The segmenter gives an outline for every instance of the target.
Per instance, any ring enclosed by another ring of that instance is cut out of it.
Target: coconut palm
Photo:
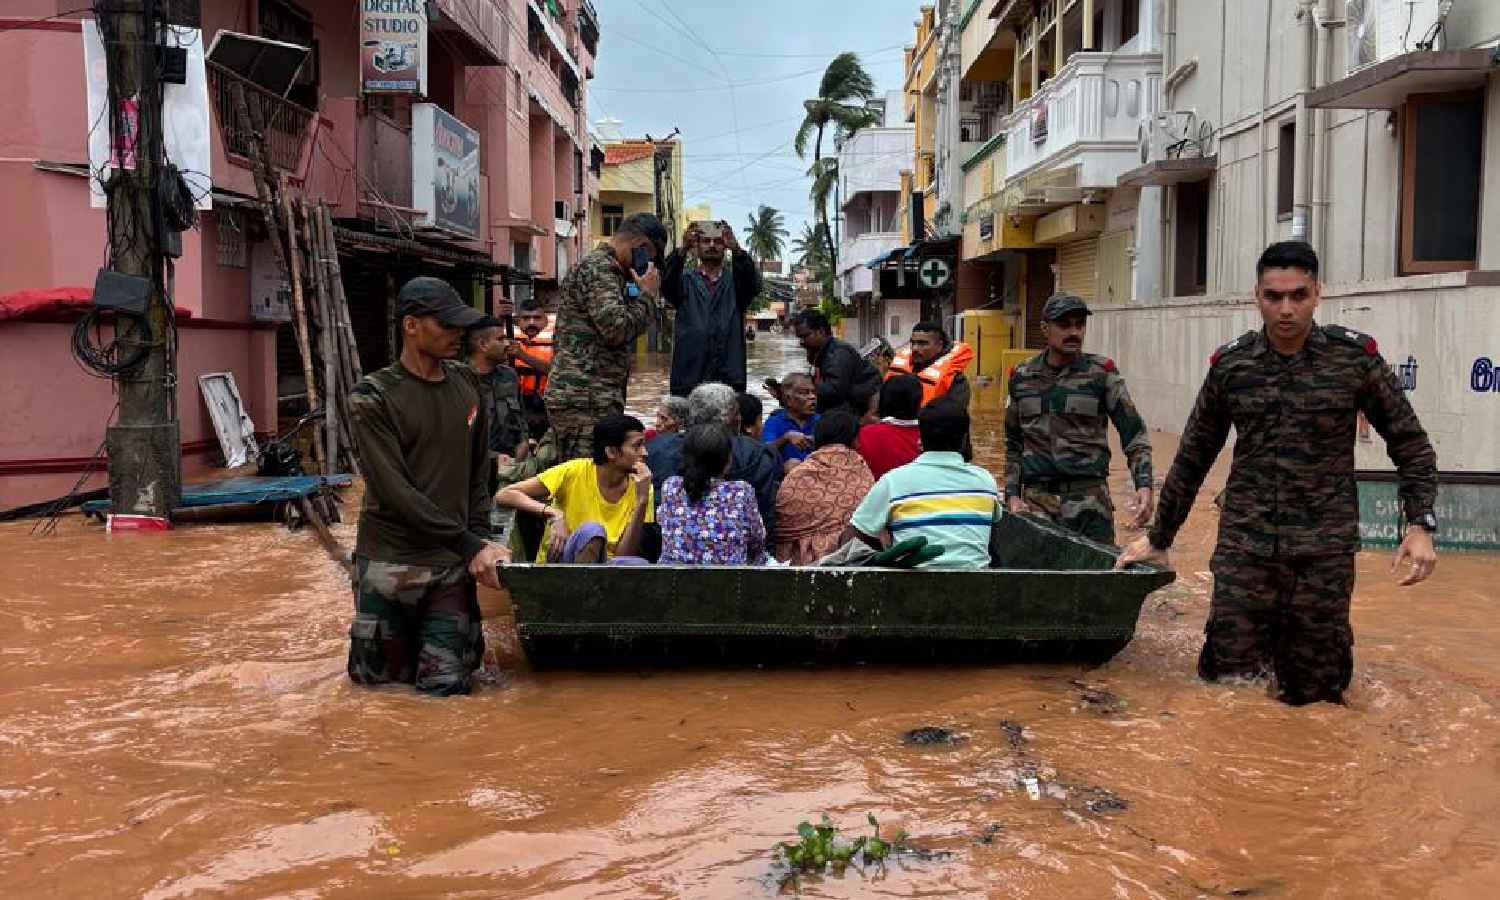
[[[806,115],[794,138],[794,148],[799,156],[805,158],[809,142],[813,145],[814,166],[812,171],[815,190],[821,177],[828,178],[820,203],[814,196],[814,202],[819,214],[830,268],[836,267],[837,251],[833,244],[827,208],[827,200],[837,176],[836,162],[831,174],[818,165],[822,161],[821,150],[825,131],[832,127],[834,146],[840,146],[855,132],[878,123],[879,116],[864,104],[875,97],[875,86],[872,78],[863,68],[854,52],[844,52],[835,57],[826,69],[819,86],[818,95],[804,102]]]
[[[804,223],[802,233],[792,241],[791,248],[797,265],[819,274],[826,266],[826,243],[824,239],[824,227],[820,224]]]
[[[748,217],[746,246],[751,258],[760,261],[780,259],[784,246],[784,240],[789,234],[782,214],[774,208],[760,205],[756,211]]]

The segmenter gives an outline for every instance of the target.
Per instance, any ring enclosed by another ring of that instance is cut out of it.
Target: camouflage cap
[[[1047,300],[1042,313],[1043,319],[1047,321],[1055,321],[1070,313],[1081,312],[1087,316],[1092,314],[1084,300],[1079,296],[1060,291],[1053,295]]]

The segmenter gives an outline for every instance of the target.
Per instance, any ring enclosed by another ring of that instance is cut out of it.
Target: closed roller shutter
[[[1098,276],[1097,266],[1098,256],[1098,239],[1090,239],[1060,247],[1058,253],[1059,273],[1058,277],[1059,289],[1076,295],[1091,303],[1096,299]]]

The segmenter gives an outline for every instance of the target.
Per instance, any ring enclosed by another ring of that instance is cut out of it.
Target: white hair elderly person
[[[782,469],[776,454],[763,443],[740,433],[739,406],[736,391],[726,384],[712,382],[700,385],[688,394],[687,426],[722,423],[734,437],[730,467],[723,477],[729,481],[744,481],[753,488],[756,498],[756,504],[768,533],[774,530],[775,502],[782,478]],[[684,474],[684,433],[679,431],[656,438],[648,447],[647,463],[659,492],[667,478]]]

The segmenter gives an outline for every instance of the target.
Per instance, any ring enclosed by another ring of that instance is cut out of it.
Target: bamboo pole
[[[340,324],[350,352],[352,384],[357,383],[362,376],[362,367],[358,353],[358,346],[352,323],[347,296],[343,286],[341,267],[338,257],[334,226],[330,211],[326,204],[320,202],[331,266],[330,279],[340,320]]]
[[[312,229],[312,214],[306,203],[298,203],[303,216],[302,229],[311,259],[310,267],[313,271],[317,313],[319,321],[319,347],[323,364],[324,387],[328,398],[324,426],[326,447],[328,451],[326,474],[334,474],[338,468],[342,410],[338,388],[337,351],[333,343],[334,333],[331,327],[324,278],[323,254]]]
[[[294,330],[298,343],[306,387],[306,395],[309,409],[317,409],[319,395],[313,370],[310,333],[303,287],[299,245],[296,235],[290,200],[283,180],[280,202],[281,211],[285,220],[285,231],[287,243],[287,257],[294,312]],[[318,429],[313,429],[313,452],[315,464],[321,466],[326,458],[322,434]],[[272,242],[279,244],[279,239]]]

